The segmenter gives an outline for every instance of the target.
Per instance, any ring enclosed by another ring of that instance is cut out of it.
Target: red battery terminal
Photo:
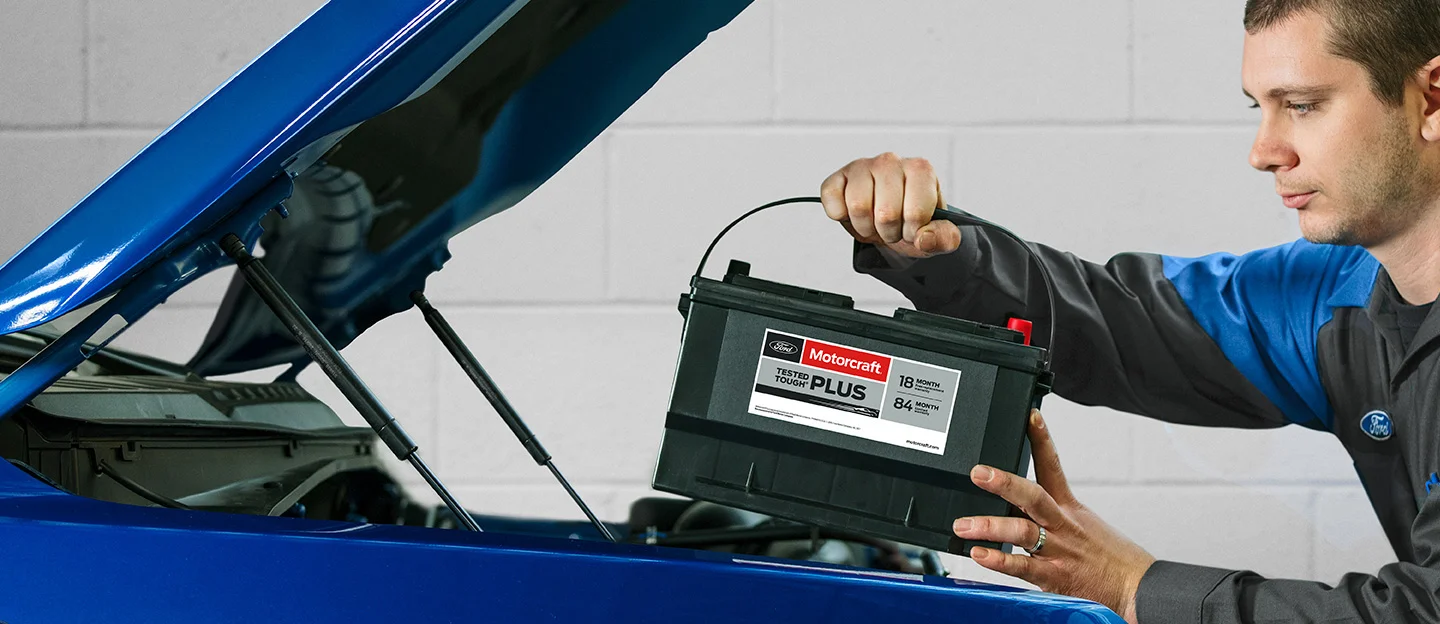
[[[1021,333],[1024,337],[1024,344],[1030,346],[1031,342],[1033,323],[1027,320],[1015,317],[1010,317],[1007,322],[1007,328]]]

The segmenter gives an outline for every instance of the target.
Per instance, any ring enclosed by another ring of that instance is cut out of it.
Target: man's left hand
[[[956,519],[954,529],[957,536],[968,539],[1014,544],[1034,554],[1029,557],[977,546],[971,549],[971,558],[983,567],[1025,580],[1046,591],[1092,600],[1109,607],[1132,624],[1136,623],[1135,596],[1141,579],[1155,559],[1147,551],[1128,539],[1075,499],[1064,476],[1052,439],[1038,410],[1031,412],[1029,428],[1036,482],[980,464],[971,471],[972,481],[981,488],[1004,498],[1029,517],[977,517]],[[1041,531],[1043,526],[1046,538],[1042,547],[1035,550]]]

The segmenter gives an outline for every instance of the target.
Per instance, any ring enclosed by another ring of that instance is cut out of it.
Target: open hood
[[[60,341],[0,383],[0,414],[8,413],[79,362],[88,344],[102,343],[199,275],[230,263],[217,244],[228,232],[264,249],[265,263],[327,337],[341,348],[377,321],[411,306],[408,295],[447,260],[446,241],[457,232],[516,203],[554,174],[712,31],[729,22],[750,0],[332,0],[182,118],[0,269],[0,335],[35,327],[84,307],[69,339]],[[304,352],[237,276],[193,365],[201,374],[219,374],[305,360]]]

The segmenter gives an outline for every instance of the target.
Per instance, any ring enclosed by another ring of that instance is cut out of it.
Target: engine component
[[[967,473],[980,463],[1023,475],[1030,457],[1026,433],[1028,414],[1051,389],[1047,350],[1028,345],[1028,336],[1019,331],[905,309],[890,317],[855,310],[850,297],[750,277],[748,263],[733,261],[722,282],[695,276],[679,307],[686,321],[663,439],[653,479],[654,488],[839,531],[863,534],[965,555],[973,545],[1008,548],[999,544],[961,540],[950,531],[955,517],[1016,513],[1006,501],[973,485]],[[960,212],[937,211],[937,217],[998,227]]]

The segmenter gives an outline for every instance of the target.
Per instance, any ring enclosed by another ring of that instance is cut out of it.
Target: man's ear
[[[1440,142],[1440,55],[1427,63],[1419,72],[1422,106],[1421,132],[1424,139],[1433,142]]]

